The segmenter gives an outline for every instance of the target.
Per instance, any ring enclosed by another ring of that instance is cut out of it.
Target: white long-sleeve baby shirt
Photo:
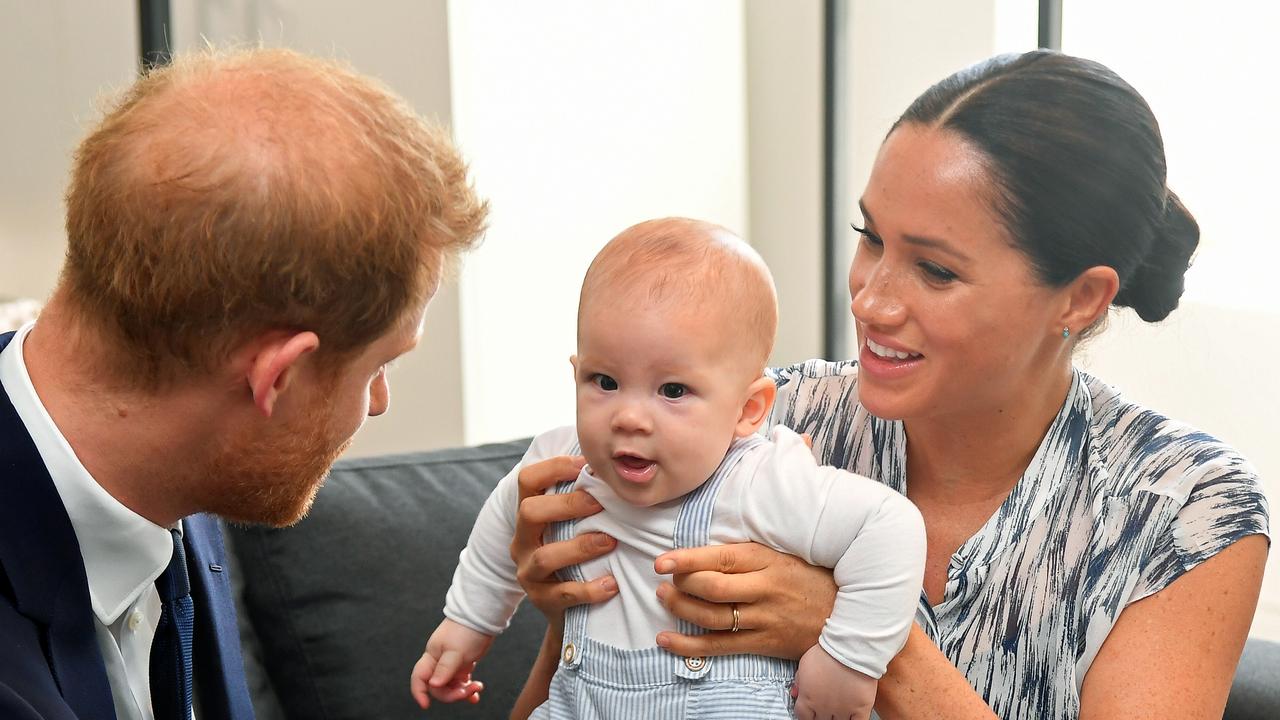
[[[840,592],[818,642],[830,655],[848,667],[878,679],[905,642],[921,592],[925,552],[924,526],[918,511],[905,497],[880,483],[840,469],[818,465],[801,437],[787,428],[774,428],[771,442],[755,443],[723,477],[711,512],[708,536],[712,545],[754,541],[832,570]],[[644,509],[628,504],[585,467],[576,486],[589,492],[603,505],[603,511],[579,521],[578,532],[602,531],[617,539],[616,550],[581,566],[587,579],[612,574],[619,584],[619,595],[590,609],[585,633],[594,640],[627,650],[654,647],[657,632],[678,629],[676,619],[660,604],[655,591],[664,578],[652,568],[655,557],[674,548],[673,535],[684,497]],[[493,636],[504,630],[523,595],[510,554],[518,503],[518,476],[521,468],[548,458],[577,452],[576,430],[570,425],[536,436],[520,464],[502,479],[482,509],[463,552],[447,596],[445,613],[450,619]]]

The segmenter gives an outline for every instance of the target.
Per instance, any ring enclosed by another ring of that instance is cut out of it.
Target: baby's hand
[[[845,666],[833,658],[818,645],[814,645],[800,659],[791,695],[796,697],[795,714],[796,718],[851,718],[855,720],[866,720],[872,711],[877,687],[876,679]]]
[[[483,688],[483,684],[470,678],[477,662],[487,651],[493,641],[492,637],[466,627],[446,618],[432,634],[427,643],[424,653],[414,666],[411,676],[411,693],[421,708],[426,709],[430,703],[429,696],[443,702],[454,702],[465,699],[472,703],[479,702],[479,693]]]

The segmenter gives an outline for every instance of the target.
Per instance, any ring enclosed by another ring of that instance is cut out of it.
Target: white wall
[[[1160,326],[1145,325],[1129,313],[1083,355],[1087,365],[1143,403],[1206,430],[1237,447],[1256,464],[1271,502],[1273,523],[1280,508],[1280,381],[1272,368],[1280,352],[1280,300],[1275,291],[1274,270],[1280,263],[1280,234],[1274,229],[1274,168],[1280,165],[1280,145],[1272,141],[1275,114],[1280,111],[1280,86],[1257,78],[1278,68],[1271,37],[1280,21],[1280,6],[1248,0],[1223,0],[1211,4],[1182,0],[1072,0],[1063,6],[1063,50],[1105,63],[1142,93],[1159,121],[1167,153],[1168,183],[1195,215],[1201,227],[1201,244],[1190,272],[1182,307]],[[1253,633],[1280,640],[1280,552],[1272,550]]]
[[[775,366],[791,364],[822,355],[823,119],[823,66],[824,30],[823,3],[819,0],[745,0],[748,153],[749,165],[749,226],[746,237],[769,265],[777,288],[781,322],[770,363]]]
[[[1072,0],[1064,4],[1063,50],[1105,63],[1132,84],[1147,100],[1160,124],[1168,159],[1168,182],[1196,216],[1202,231],[1200,252],[1188,276],[1188,297],[1193,300],[1272,311],[1280,321],[1280,297],[1275,292],[1274,270],[1280,263],[1280,233],[1274,224],[1275,168],[1280,166],[1280,144],[1274,141],[1276,115],[1280,112],[1280,83],[1273,82],[1280,65],[1274,50],[1274,30],[1280,26],[1280,4],[1240,0],[1219,0],[1210,4],[1191,0]]]
[[[493,203],[492,225],[484,246],[469,259],[461,279],[465,439],[472,443],[523,436],[573,421],[573,388],[569,356],[574,352],[577,292],[586,267],[597,250],[623,227],[654,216],[685,215],[716,221],[742,233],[748,220],[743,11],[741,0],[633,2],[619,0],[534,3],[511,1],[449,3],[454,130],[471,163],[480,189]]]
[[[3,75],[4,111],[0,135],[0,257],[0,297],[26,297],[43,301],[52,289],[65,249],[62,202],[72,150],[95,115],[95,100],[113,88],[125,86],[135,76],[137,52],[137,17],[114,4],[64,0],[29,2],[25,0],[0,0],[0,71]]]

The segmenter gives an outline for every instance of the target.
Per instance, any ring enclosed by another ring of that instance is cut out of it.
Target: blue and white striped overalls
[[[585,635],[589,605],[580,605],[567,611],[559,666],[550,686],[549,699],[530,716],[540,720],[643,718],[650,720],[742,720],[746,718],[793,718],[789,689],[795,674],[796,662],[755,655],[683,658],[661,648],[623,649],[598,642]],[[675,549],[708,545],[712,512],[723,478],[733,471],[744,454],[766,440],[756,435],[736,441],[710,479],[687,495],[676,520],[673,541]],[[566,540],[576,536],[576,520],[556,524],[551,530],[552,540]],[[563,580],[584,580],[578,565],[565,570]],[[680,631],[690,635],[705,631],[681,619]],[[577,480],[561,483],[554,491],[558,493],[571,492]]]

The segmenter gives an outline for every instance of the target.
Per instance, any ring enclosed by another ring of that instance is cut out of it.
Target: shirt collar
[[[101,624],[111,625],[165,569],[172,555],[172,541],[167,529],[155,524],[126,507],[101,487],[85,468],[44,407],[30,379],[23,353],[25,340],[34,323],[28,323],[16,333],[9,345],[0,354],[0,379],[47,468],[72,524],[84,563],[93,611]]]

